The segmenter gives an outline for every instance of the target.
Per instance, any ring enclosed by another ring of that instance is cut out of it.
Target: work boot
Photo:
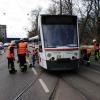
[[[23,72],[24,66],[20,66],[21,70],[21,72]]]
[[[87,61],[87,64],[85,65],[90,66],[90,61]]]
[[[27,67],[21,67],[21,72],[26,72],[27,71]]]
[[[17,72],[18,71],[14,69],[16,68],[10,68],[9,71],[10,74],[13,74]]]
[[[29,67],[30,69],[32,66],[32,64],[30,64]]]
[[[98,61],[98,59],[99,58],[95,57],[95,61]]]

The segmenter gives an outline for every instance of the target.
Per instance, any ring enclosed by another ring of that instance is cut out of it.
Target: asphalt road
[[[99,66],[94,62],[94,65],[92,65],[89,67],[82,65],[80,67],[79,73],[76,73],[72,71],[54,72],[49,72],[39,67],[37,63],[34,68],[29,68],[28,66],[28,69],[26,73],[22,73],[17,62],[17,59],[15,62],[15,66],[17,70],[17,73],[15,74],[9,74],[7,67],[7,61],[5,55],[0,55],[0,100],[100,100],[100,75]],[[95,69],[95,67],[99,67],[98,68],[99,69]],[[99,65],[99,63],[98,61],[98,65]]]

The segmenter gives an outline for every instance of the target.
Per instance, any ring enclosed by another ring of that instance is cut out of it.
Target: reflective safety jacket
[[[88,46],[89,45],[85,45],[81,47],[81,52],[84,54],[89,54],[93,51],[94,47],[92,45]]]
[[[87,48],[87,54],[91,53],[92,49],[91,48]]]
[[[18,45],[18,48],[17,53],[20,54],[26,54],[26,50],[27,46],[26,43],[22,42],[21,41]]]
[[[99,44],[98,43],[94,43],[94,48],[95,50],[99,50]]]
[[[7,51],[7,58],[14,58],[14,52],[10,52],[12,51],[10,50],[12,46],[8,46]]]

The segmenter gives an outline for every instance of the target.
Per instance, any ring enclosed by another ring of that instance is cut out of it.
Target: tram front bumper
[[[47,59],[47,69],[50,70],[73,70],[78,68],[79,66],[79,60],[77,59],[73,60],[67,59],[60,59],[58,60],[54,61],[56,60],[52,61],[48,61]]]

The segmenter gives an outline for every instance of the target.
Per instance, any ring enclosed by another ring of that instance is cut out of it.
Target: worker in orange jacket
[[[27,70],[26,59],[27,45],[24,41],[24,39],[20,39],[20,40],[17,46],[17,50],[18,58],[21,70],[23,72]]]
[[[12,73],[17,72],[17,71],[14,66],[14,59],[15,61],[14,54],[14,49],[12,41],[8,46],[7,50],[7,54],[8,64],[9,73]]]
[[[83,65],[84,61],[88,67],[90,65],[90,61],[91,51],[91,47],[90,49],[87,45],[81,49],[82,62]]]

